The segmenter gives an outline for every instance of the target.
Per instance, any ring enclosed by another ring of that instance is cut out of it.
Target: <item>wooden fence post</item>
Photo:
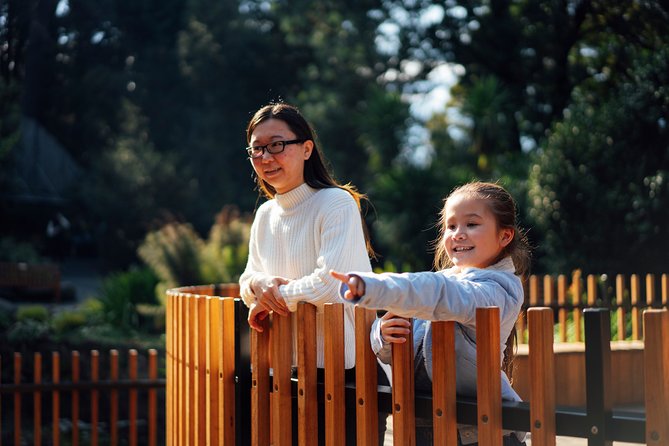
[[[378,388],[377,365],[376,357],[371,348],[370,337],[370,330],[376,316],[375,311],[356,306],[355,311],[356,369],[356,411],[357,445],[362,446],[373,446],[378,444],[378,426],[379,420],[377,392]]]
[[[502,445],[501,395],[500,362],[501,355],[500,336],[500,313],[498,307],[481,307],[476,309],[476,325],[478,333],[483,333],[487,335],[477,337],[477,399],[478,433],[479,444],[483,446]]]
[[[590,432],[588,438],[588,446],[611,445],[611,441],[607,440],[608,428],[607,420],[610,416],[612,408],[611,395],[611,384],[610,311],[605,308],[589,308],[584,310],[585,326],[586,398],[586,406],[590,427]]]
[[[434,444],[452,446],[456,446],[458,442],[456,405],[456,369],[455,346],[455,323],[451,321],[435,321],[431,323],[432,331],[433,399],[433,414]]]
[[[272,423],[273,429],[272,438],[276,446],[292,446],[292,402],[291,389],[292,342],[286,342],[292,339],[292,331],[291,314],[284,316],[272,313],[271,332],[271,365],[273,373],[273,400]]]
[[[394,444],[410,446],[415,446],[416,442],[415,429],[414,373],[413,339],[412,332],[412,323],[409,328],[410,332],[406,337],[406,342],[401,344],[395,343],[392,344],[392,379],[393,437]]]
[[[344,311],[342,303],[333,304],[329,303],[324,305],[324,330],[325,338],[324,342],[325,378],[325,418],[326,422],[325,435],[326,446],[345,446],[346,435],[345,422],[345,381],[344,364],[345,360],[344,343]]]
[[[530,407],[531,435],[533,446],[556,446],[555,432],[555,369],[553,349],[553,311],[549,308],[533,308],[528,310],[529,344]]]
[[[298,349],[297,359],[298,373],[298,444],[303,446],[318,444],[318,415],[317,374],[317,343],[315,342],[317,334],[316,326],[317,310],[315,306],[304,302],[299,302],[297,310],[297,331]]]
[[[669,315],[667,309],[657,310],[650,309],[644,312],[644,376],[646,419],[646,444],[651,445],[665,445],[669,443]]]
[[[248,329],[251,333],[251,358],[252,376],[251,399],[251,441],[253,446],[269,446],[270,442],[270,417],[269,360],[269,317],[260,322],[263,331],[259,332],[252,329]]]

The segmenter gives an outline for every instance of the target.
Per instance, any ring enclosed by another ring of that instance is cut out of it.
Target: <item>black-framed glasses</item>
[[[246,150],[250,158],[253,159],[261,158],[266,150],[271,155],[278,154],[284,151],[286,145],[303,143],[307,140],[304,139],[296,139],[292,140],[281,140],[272,142],[266,145],[256,146],[247,147]]]

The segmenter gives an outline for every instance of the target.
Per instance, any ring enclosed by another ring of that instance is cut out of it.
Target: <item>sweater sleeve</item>
[[[249,306],[254,302],[255,297],[250,287],[250,284],[253,278],[259,275],[263,275],[261,263],[261,257],[258,250],[257,241],[257,228],[260,223],[261,217],[260,219],[259,214],[252,224],[249,243],[249,252],[246,267],[239,280],[240,288],[240,295],[244,303]]]
[[[309,274],[294,280],[286,285],[282,285],[279,289],[290,311],[296,311],[298,302],[303,301],[310,303],[320,308],[326,303],[338,302],[338,281],[330,276],[329,270],[345,271],[359,268],[365,271],[372,271],[366,248],[359,209],[353,199],[347,192],[336,190],[333,198],[322,203],[321,210],[316,217],[315,232],[319,245],[317,251],[316,268]]]
[[[478,269],[474,274],[458,277],[437,272],[401,273],[384,273],[380,274],[356,272],[365,282],[365,295],[353,302],[367,308],[387,310],[404,317],[411,317],[429,320],[452,320],[468,326],[475,325],[476,307],[497,306],[504,310],[508,301],[516,302],[514,280],[512,274],[502,273],[487,274]],[[522,297],[522,286],[519,290]]]

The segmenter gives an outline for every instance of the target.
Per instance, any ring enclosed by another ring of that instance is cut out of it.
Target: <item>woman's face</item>
[[[288,192],[304,183],[304,163],[311,155],[313,148],[313,141],[309,140],[304,142],[286,145],[282,153],[270,154],[266,149],[261,157],[251,159],[253,167],[259,178],[270,184],[280,195]],[[278,141],[288,141],[298,139],[283,120],[269,119],[257,125],[252,133],[249,146],[263,146]]]

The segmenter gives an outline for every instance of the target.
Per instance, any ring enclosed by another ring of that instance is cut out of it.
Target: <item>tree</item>
[[[556,124],[544,148],[537,155],[529,179],[530,214],[544,235],[542,264],[550,271],[567,271],[576,267],[593,273],[608,272],[632,273],[647,272],[664,272],[666,253],[669,248],[669,229],[666,224],[669,218],[669,131],[666,126],[669,119],[669,53],[665,46],[653,52],[640,52],[624,75],[628,79],[604,97],[592,95],[589,90],[577,90],[564,120]]]

